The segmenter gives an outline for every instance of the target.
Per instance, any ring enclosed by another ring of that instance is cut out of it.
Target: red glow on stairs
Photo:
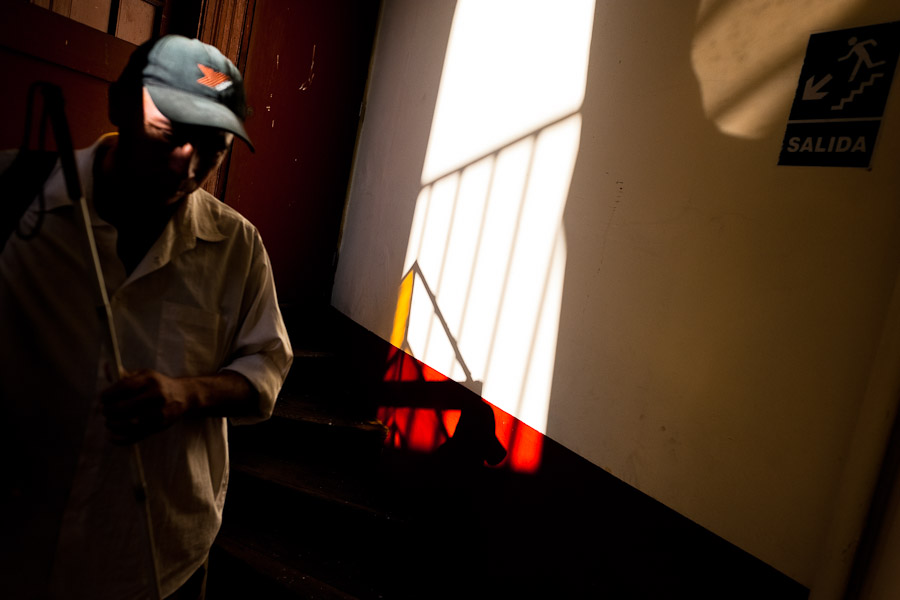
[[[390,446],[425,453],[433,452],[453,436],[462,415],[462,410],[453,408],[424,408],[405,406],[380,406],[376,415],[390,430],[386,443]],[[504,411],[486,401],[493,411],[496,437],[507,452],[506,457],[494,467],[506,467],[517,472],[530,473],[536,472],[540,465],[544,438],[542,434]],[[450,382],[449,378],[396,347],[391,347],[383,380],[389,382]]]

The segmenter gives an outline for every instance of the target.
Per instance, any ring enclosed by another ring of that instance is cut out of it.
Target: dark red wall
[[[378,13],[377,0],[256,0],[245,73],[250,111],[246,126],[257,150],[253,155],[244,144],[235,144],[228,169],[224,200],[251,220],[260,230],[272,262],[281,303],[297,305],[329,305],[333,263],[353,154],[360,111]]]

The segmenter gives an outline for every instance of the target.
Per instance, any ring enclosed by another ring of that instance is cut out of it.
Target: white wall
[[[393,335],[400,281],[416,260],[435,292],[461,356],[474,357],[485,343],[508,350],[471,361],[474,380],[484,381],[484,396],[613,474],[757,556],[827,598],[839,588],[897,396],[896,298],[892,300],[900,262],[900,170],[894,165],[900,148],[900,91],[890,96],[871,169],[781,167],[776,164],[809,33],[900,20],[900,1],[680,2],[665,0],[596,0],[580,106],[569,116],[577,119],[575,163],[563,173],[563,203],[549,231],[558,236],[534,262],[533,278],[548,290],[527,323],[516,319],[531,351],[516,359],[511,334],[501,323],[516,303],[501,294],[494,320],[472,332],[464,324],[483,299],[497,296],[496,281],[530,283],[516,265],[526,238],[492,247],[496,234],[458,242],[458,212],[447,211],[443,229],[422,224],[448,203],[468,215],[469,230],[502,231],[485,216],[502,200],[494,185],[504,172],[496,165],[488,185],[462,185],[483,164],[499,165],[517,149],[499,142],[495,153],[444,176],[425,162],[433,127],[442,117],[441,76],[454,65],[454,13],[472,3],[385,0],[333,296],[335,306],[387,340]],[[458,359],[437,341],[435,318],[416,321],[421,306],[411,308],[407,341],[419,358],[462,379]],[[536,152],[509,217],[527,222],[529,202],[541,202],[530,173],[541,172],[542,156]],[[553,80],[544,64],[513,85],[523,102]],[[525,393],[536,371],[548,374],[543,413]],[[472,265],[446,280],[446,260],[475,246]],[[479,48],[486,61],[517,61],[500,43]],[[535,124],[517,143],[539,147],[547,121]],[[447,254],[410,250],[410,241],[437,239]],[[493,278],[478,278],[479,266],[493,260],[507,269]],[[510,12],[492,30],[533,26]],[[533,45],[553,53],[550,35],[533,35]],[[518,3],[519,10],[553,10],[554,3]],[[489,198],[480,213],[469,205],[470,195]],[[505,356],[523,362],[500,368]]]

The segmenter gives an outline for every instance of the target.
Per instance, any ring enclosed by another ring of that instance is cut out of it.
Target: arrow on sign
[[[804,100],[819,100],[826,96],[829,92],[820,92],[819,90],[829,82],[833,77],[829,74],[817,83],[814,83],[814,76],[810,77],[806,82],[802,98]]]

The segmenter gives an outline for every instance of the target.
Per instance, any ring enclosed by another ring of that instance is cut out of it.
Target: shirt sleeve
[[[221,369],[236,372],[246,377],[258,392],[258,406],[255,414],[243,417],[233,417],[229,420],[235,424],[247,424],[262,421],[271,416],[277,396],[286,377],[293,359],[292,349],[278,304],[271,264],[258,233],[253,229],[252,255],[249,272],[245,281],[244,300],[241,318],[232,348],[231,360]]]

